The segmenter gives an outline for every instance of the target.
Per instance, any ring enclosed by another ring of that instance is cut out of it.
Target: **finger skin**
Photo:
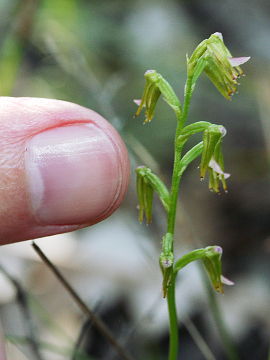
[[[69,102],[57,100],[34,98],[22,98],[0,97],[0,244],[4,244],[71,231],[99,222],[109,216],[121,203],[125,195],[129,179],[129,162],[126,147],[116,131],[102,116],[91,110]],[[50,129],[79,124],[91,124],[95,125],[109,137],[113,145],[121,175],[117,196],[113,202],[103,214],[88,219],[82,224],[47,225],[41,224],[37,220],[29,203],[29,193],[26,181],[25,166],[25,155],[27,144],[34,136]]]

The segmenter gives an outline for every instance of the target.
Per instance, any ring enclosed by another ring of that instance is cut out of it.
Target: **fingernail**
[[[25,157],[26,178],[31,206],[34,215],[38,222],[48,225],[65,225],[90,223],[95,219],[103,216],[117,199],[121,186],[121,169],[116,148],[111,139],[100,129],[94,124],[90,124],[63,126],[45,131],[36,135],[28,141]]]

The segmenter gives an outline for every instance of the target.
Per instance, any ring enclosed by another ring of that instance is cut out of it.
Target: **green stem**
[[[190,102],[192,94],[192,78],[188,77],[186,82],[185,89],[185,95],[183,107],[183,110],[179,118],[175,136],[174,150],[174,165],[172,178],[171,195],[170,207],[168,215],[168,223],[167,232],[173,234],[174,234],[176,213],[177,207],[177,203],[179,188],[181,177],[180,171],[181,167],[181,155],[182,147],[177,146],[177,138],[181,135],[181,131],[185,124],[187,118],[190,105]]]
[[[194,261],[199,260],[206,256],[207,249],[203,248],[205,249],[197,249],[190,252],[184,255],[175,263],[173,272],[174,270],[175,275],[183,268],[190,263]]]
[[[167,296],[167,302],[169,315],[170,325],[170,338],[169,351],[169,355],[168,359],[170,360],[174,360],[177,358],[178,348],[178,325],[176,308],[175,297],[175,276],[173,276],[172,280],[169,286]]]
[[[180,135],[183,128],[187,119],[192,93],[192,78],[188,76],[185,87],[185,92],[183,108],[182,112],[178,119],[177,130],[176,128],[174,147],[174,163],[170,196],[170,206],[168,214],[168,220],[167,233],[171,233],[174,237],[175,227],[176,215],[178,195],[179,191],[179,187],[181,179],[181,158],[182,146],[177,145],[177,140]],[[172,279],[171,280],[168,288],[167,301],[169,314],[170,330],[169,360],[177,360],[178,346],[179,341],[178,338],[178,322],[176,310],[175,295],[175,282],[176,276],[172,275]],[[172,253],[173,251],[173,244],[172,246]]]
[[[172,179],[171,193],[170,202],[170,206],[168,215],[168,219],[167,232],[168,233],[174,234],[175,228],[176,213],[177,207],[177,202],[179,190],[179,186],[181,178],[180,174],[181,164],[181,149],[177,149],[175,145],[174,165]]]
[[[183,108],[180,119],[179,123],[180,127],[178,130],[179,130],[179,134],[177,135],[180,135],[180,132],[185,124],[187,118],[190,105],[190,103],[193,91],[192,86],[192,81],[194,79],[190,76],[188,76],[185,86],[185,96],[184,101]]]

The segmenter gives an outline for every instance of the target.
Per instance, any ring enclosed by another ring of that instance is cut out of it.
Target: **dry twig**
[[[93,312],[80,297],[63,276],[57,268],[47,257],[37,245],[33,241],[32,245],[34,249],[39,256],[42,260],[49,268],[54,274],[60,282],[82,311],[93,323],[93,324],[108,341],[113,347],[120,357],[124,360],[133,360],[132,358],[116,339],[110,330],[102,320],[96,315]]]

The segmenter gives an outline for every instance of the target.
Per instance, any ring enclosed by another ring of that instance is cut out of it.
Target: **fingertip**
[[[0,175],[0,185],[7,184],[7,177],[12,173],[11,186],[5,196],[7,202],[3,213],[0,209],[0,216],[6,225],[0,229],[0,237],[3,243],[18,241],[74,230],[90,224],[96,223],[104,219],[117,209],[123,199],[127,189],[129,177],[129,162],[126,148],[121,138],[114,128],[103,118],[93,111],[74,104],[55,100],[20,98],[15,99],[10,98],[0,102],[6,114],[0,125],[6,132],[10,132],[7,121],[12,123],[16,109],[20,108],[20,122],[18,127],[13,123],[12,142],[7,142],[5,136],[5,144],[13,154],[4,160],[8,162],[10,171],[4,169],[4,177]],[[5,219],[8,215],[13,216],[5,223]],[[14,196],[17,192],[20,188],[20,196]],[[0,138],[0,149],[3,136],[3,132]],[[15,122],[18,125],[18,117]]]

